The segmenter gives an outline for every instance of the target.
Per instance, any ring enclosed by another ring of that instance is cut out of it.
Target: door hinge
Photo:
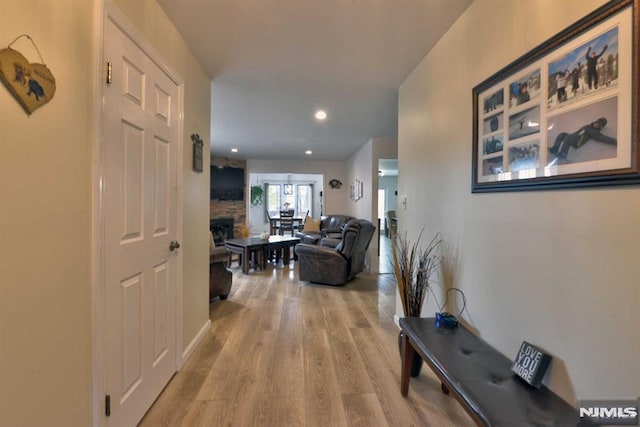
[[[107,62],[106,84],[111,84],[112,82],[112,64],[111,62]]]
[[[108,418],[109,417],[111,413],[110,396],[111,395],[106,395],[105,398],[105,414]]]

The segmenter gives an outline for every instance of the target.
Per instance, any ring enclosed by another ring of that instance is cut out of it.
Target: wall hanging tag
[[[44,62],[39,50],[29,35],[24,34],[19,36],[11,42],[7,48],[0,50],[0,79],[28,114],[32,113],[37,109],[47,103],[53,98],[56,89],[55,78]],[[42,63],[31,63],[17,50],[11,49],[11,45],[22,37],[26,37],[32,42],[39,56]]]

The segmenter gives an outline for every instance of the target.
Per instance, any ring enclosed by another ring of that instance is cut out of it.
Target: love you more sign
[[[541,350],[525,341],[523,341],[511,369],[517,375],[532,386],[539,388],[542,380],[552,357],[541,351]]]

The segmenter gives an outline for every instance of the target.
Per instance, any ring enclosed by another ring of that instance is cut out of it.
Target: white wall
[[[345,162],[337,161],[303,161],[297,160],[286,161],[249,159],[247,162],[247,173],[278,173],[321,174],[324,176],[323,191],[323,200],[324,206],[322,211],[326,214],[341,214],[345,213],[347,209],[348,191],[348,185],[346,179],[346,167]],[[332,189],[327,183],[332,179],[337,179],[344,183],[341,189]]]
[[[101,22],[102,0],[27,0],[19,2],[2,2],[0,17],[0,39],[5,46],[19,34],[27,33],[34,39],[56,80],[57,90],[50,103],[28,117],[4,87],[0,87],[0,234],[4,241],[0,256],[0,425],[13,427],[54,425],[86,427],[92,424],[92,189],[92,164],[94,141],[94,88]],[[209,80],[153,0],[131,2],[120,0],[120,4],[185,81],[184,218],[187,225],[184,230],[185,302],[185,342],[193,338],[193,326],[208,319],[207,277],[208,175],[190,175],[191,162],[187,160],[191,131],[209,137]],[[13,45],[31,61],[39,62],[38,54],[26,39]]]
[[[347,192],[350,184],[354,184],[356,180],[363,181],[363,196],[360,200],[355,201],[350,198],[348,200],[348,214],[357,218],[365,219],[376,223],[374,210],[373,179],[372,173],[373,157],[373,140],[369,140],[351,157],[347,161],[347,181],[345,184],[347,187]],[[377,185],[376,190],[375,198],[377,201]],[[377,160],[375,166],[377,171]]]
[[[376,137],[372,138],[374,145],[374,150],[375,162],[373,166],[375,167],[377,173],[378,161],[381,159],[396,159],[398,154],[398,140],[396,136],[390,137]]]
[[[50,102],[28,116],[2,84],[0,88],[0,231],[4,244],[0,250],[0,417],[0,424],[10,426],[52,425],[86,426],[91,424],[91,328],[92,324],[91,273],[91,177],[93,129],[93,85],[96,37],[93,27],[97,1],[78,2],[73,0],[45,1],[30,0],[17,3],[3,2],[0,8],[0,38],[3,49],[18,35],[26,33],[33,38],[56,80],[57,90]],[[12,45],[32,62],[40,62],[38,54],[26,38]]]
[[[440,231],[448,245],[445,284],[460,287],[467,295],[469,314],[464,317],[488,341],[512,359],[523,339],[538,345],[554,355],[549,385],[573,404],[576,398],[635,398],[640,395],[640,293],[639,276],[640,230],[636,215],[640,208],[640,188],[600,188],[573,190],[474,194],[470,192],[471,158],[472,88],[504,66],[602,4],[604,0],[541,0],[533,2],[515,1],[475,0],[463,15],[402,84],[399,95],[399,193],[408,195],[408,209],[398,209],[400,230],[407,229],[412,236],[425,225],[429,234]],[[432,316],[437,308],[431,303],[423,314]]]

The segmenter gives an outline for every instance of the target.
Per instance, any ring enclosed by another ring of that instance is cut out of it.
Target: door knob
[[[176,241],[171,241],[169,246],[169,250],[171,251],[175,251],[176,249],[180,248],[180,244]]]

